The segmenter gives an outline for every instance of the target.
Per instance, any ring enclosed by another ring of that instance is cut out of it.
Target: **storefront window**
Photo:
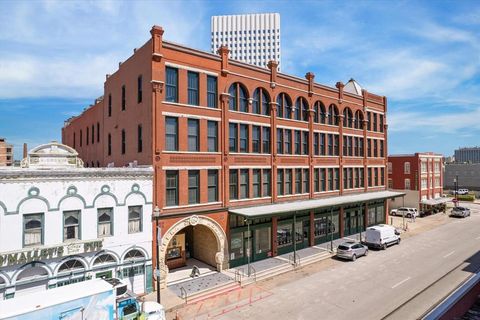
[[[376,222],[379,223],[384,223],[385,221],[384,206],[382,205],[377,205],[376,210],[376,216],[377,214]]]
[[[368,224],[371,225],[375,224],[376,222],[375,217],[376,219],[376,212],[375,207],[370,207],[369,205],[368,210]]]
[[[278,247],[282,247],[292,245],[292,223],[288,222],[290,223],[287,223],[279,224],[277,228],[277,239]]]
[[[272,228],[268,227],[266,228],[256,229],[255,232],[255,254],[258,254],[268,252],[271,250],[271,229]]]
[[[230,250],[230,259],[232,260],[242,258],[244,257],[243,233],[235,233],[231,235]]]
[[[338,233],[339,229],[339,215],[338,211],[334,211],[332,214],[329,212],[323,212],[315,216],[314,223],[314,238],[320,238],[325,237],[328,235]]]

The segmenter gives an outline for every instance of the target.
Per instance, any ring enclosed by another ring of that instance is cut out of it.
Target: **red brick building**
[[[63,143],[74,147],[87,164],[93,166],[123,166],[133,163],[154,165],[154,202],[161,211],[162,242],[160,246],[160,260],[163,284],[169,269],[182,266],[190,256],[221,269],[273,256],[359,232],[369,225],[384,222],[386,218],[387,200],[400,194],[386,191],[386,156],[387,151],[386,98],[363,91],[353,79],[345,85],[339,82],[333,87],[316,84],[312,72],[301,78],[278,73],[276,61],[270,61],[268,69],[230,60],[228,48],[222,47],[216,55],[164,41],[162,28],[155,26],[151,29],[151,38],[129,58],[119,65],[119,70],[106,77],[103,97],[80,115],[67,121],[62,131]]]
[[[446,201],[443,197],[443,182],[444,176],[443,159],[443,155],[430,152],[420,153],[402,155],[392,155],[388,156],[388,189],[401,190],[406,193],[404,200],[395,200],[391,202],[391,208],[397,208],[403,206],[416,208],[427,213],[433,213],[436,211],[443,210],[443,206]]]

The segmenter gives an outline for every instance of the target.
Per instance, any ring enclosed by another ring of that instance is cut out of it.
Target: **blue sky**
[[[114,72],[119,63],[132,54],[133,49],[148,40],[150,27],[155,24],[165,27],[165,39],[208,51],[210,44],[210,19],[211,15],[274,12],[281,14],[282,72],[303,77],[308,70],[315,73],[317,82],[332,86],[338,81],[346,82],[353,77],[368,91],[388,97],[389,153],[406,153],[433,151],[449,155],[459,146],[480,145],[480,18],[480,1],[290,1],[127,1],[39,1],[1,1],[0,10],[0,134],[15,145],[15,159],[21,159],[22,143],[27,141],[30,147],[53,140],[60,140],[64,120],[79,113],[97,97],[102,95],[105,74]]]

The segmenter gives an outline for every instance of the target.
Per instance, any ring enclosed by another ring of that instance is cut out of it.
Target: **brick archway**
[[[169,271],[165,261],[166,254],[168,245],[173,237],[181,230],[189,226],[204,226],[212,232],[216,240],[217,246],[215,256],[215,262],[217,271],[222,271],[227,265],[228,259],[225,258],[228,257],[227,238],[225,233],[221,226],[213,219],[203,216],[192,215],[192,216],[182,219],[177,222],[172,226],[163,234],[159,249],[160,279],[161,288],[166,288],[166,279]]]

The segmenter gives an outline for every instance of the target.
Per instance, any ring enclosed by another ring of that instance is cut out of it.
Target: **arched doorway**
[[[159,250],[159,259],[161,275],[161,286],[166,288],[166,279],[169,272],[169,265],[174,268],[176,267],[176,259],[179,260],[190,258],[194,258],[212,266],[218,271],[222,271],[226,266],[228,260],[224,258],[228,255],[227,242],[227,238],[223,229],[216,221],[210,218],[202,216],[193,215],[177,222],[164,233]]]

